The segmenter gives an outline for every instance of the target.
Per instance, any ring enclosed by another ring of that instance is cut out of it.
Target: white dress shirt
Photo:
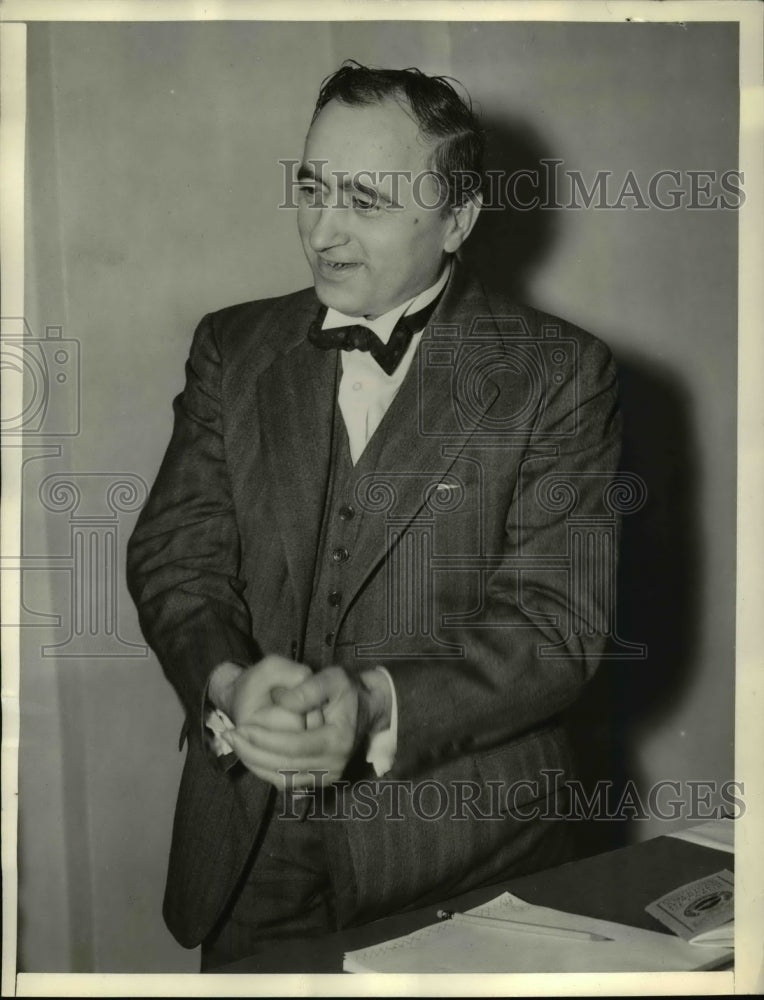
[[[356,464],[366,445],[377,428],[398,391],[411,365],[423,332],[419,330],[415,333],[397,368],[391,375],[387,375],[368,352],[357,350],[341,351],[342,374],[338,395],[338,401],[347,431],[352,462]],[[345,315],[332,308],[328,308],[322,327],[328,329],[353,324],[366,326],[374,332],[386,345],[400,316],[419,311],[435,299],[446,284],[450,271],[448,267],[434,284],[416,296],[373,320]]]

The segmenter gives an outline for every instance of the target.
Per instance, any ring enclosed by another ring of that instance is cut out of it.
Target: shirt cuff
[[[382,777],[392,769],[397,748],[398,722],[398,708],[395,687],[392,677],[386,668],[382,666],[375,667],[387,677],[391,691],[391,722],[389,728],[375,733],[370,737],[365,761],[373,766],[377,777]]]
[[[205,719],[205,725],[213,734],[210,741],[211,748],[218,757],[227,755],[232,753],[231,747],[222,740],[220,734],[235,728],[233,723],[227,715],[221,710],[217,708],[210,708],[207,712]]]

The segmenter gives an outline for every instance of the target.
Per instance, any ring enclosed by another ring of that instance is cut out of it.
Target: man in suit
[[[603,648],[608,587],[569,529],[602,517],[603,496],[618,461],[619,428],[613,363],[605,346],[582,330],[487,291],[457,258],[480,212],[481,131],[471,109],[444,79],[348,64],[323,83],[299,170],[298,228],[315,287],[285,296],[230,307],[203,318],[194,336],[171,442],[128,549],[128,578],[144,633],[185,706],[188,750],[175,816],[164,912],[170,929],[187,948],[202,943],[202,968],[209,969],[245,956],[261,938],[314,933],[358,923],[565,859],[567,830],[559,808],[571,760],[558,717],[593,673]]]

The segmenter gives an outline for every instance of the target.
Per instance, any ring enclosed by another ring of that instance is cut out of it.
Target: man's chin
[[[362,296],[352,293],[350,289],[339,289],[326,283],[317,275],[314,283],[317,296],[322,304],[337,311],[349,316],[365,316],[371,312],[371,305],[364,300]]]

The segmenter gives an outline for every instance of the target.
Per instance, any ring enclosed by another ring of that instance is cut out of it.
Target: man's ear
[[[482,195],[478,192],[471,192],[465,199],[461,205],[451,209],[449,213],[451,225],[444,246],[446,252],[452,253],[459,249],[466,240],[476,223],[483,204]]]

